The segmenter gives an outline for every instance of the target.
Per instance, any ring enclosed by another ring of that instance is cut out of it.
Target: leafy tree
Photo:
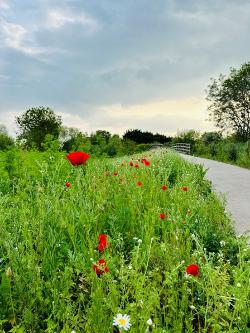
[[[26,148],[30,148],[34,146],[39,150],[43,150],[43,143],[47,134],[53,135],[54,139],[58,139],[60,131],[61,125],[61,117],[56,115],[53,110],[49,108],[41,107],[32,108],[23,113],[20,117],[16,117],[16,122],[19,128],[19,133],[18,137],[23,143]]]
[[[139,144],[158,143],[163,143],[170,142],[171,140],[171,138],[164,135],[158,134],[154,134],[150,132],[146,131],[147,132],[143,132],[140,130],[137,129],[133,130],[127,130],[123,136],[123,139],[126,140],[131,140]]]
[[[6,126],[2,125],[0,125],[0,151],[8,150],[10,148],[14,146],[14,141],[8,134],[8,130],[7,132]]]
[[[133,141],[137,143],[143,143],[143,138],[142,140],[143,135],[141,130],[135,129],[133,130],[127,130],[123,136],[123,140],[129,140]]]
[[[154,142],[160,143],[162,144],[167,143],[172,141],[172,138],[171,137],[167,137],[164,135],[156,133],[155,135],[154,133]]]
[[[201,137],[201,139],[205,146],[207,146],[212,143],[215,143],[219,142],[222,138],[222,136],[221,132],[204,132]]]
[[[116,154],[120,154],[122,150],[122,145],[121,138],[116,134],[115,134],[110,137],[106,152],[107,152],[108,156],[112,157],[118,155]]]
[[[200,135],[200,133],[192,129],[191,130],[187,130],[179,131],[178,130],[177,135],[173,140],[174,143],[180,142],[183,143],[190,143],[192,145],[199,139]]]
[[[212,83],[208,86],[207,99],[210,103],[208,107],[210,114],[210,119],[215,122],[215,125],[223,131],[227,130],[232,131],[241,139],[245,141],[250,138],[250,62],[249,62],[242,65],[240,69],[231,68],[228,76],[220,74],[219,79],[212,79]]]
[[[63,126],[60,133],[59,139],[61,143],[62,147],[62,149],[68,151],[66,152],[75,151],[82,151],[80,150],[86,151],[90,151],[91,143],[89,138],[86,133],[82,133],[79,129],[76,128]]]
[[[98,130],[96,131],[96,135],[97,135],[101,137],[105,140],[106,144],[110,143],[109,142],[110,137],[111,139],[111,133],[105,130]]]

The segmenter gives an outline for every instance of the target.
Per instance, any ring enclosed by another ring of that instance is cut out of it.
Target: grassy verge
[[[232,224],[222,204],[211,190],[211,185],[204,177],[204,172],[200,166],[187,163],[174,154],[161,152],[147,153],[146,157],[150,165],[141,162],[142,155],[111,160],[89,159],[85,166],[74,167],[59,153],[24,153],[16,152],[9,156],[2,155],[0,161],[2,177],[0,187],[0,272],[1,276],[0,293],[0,331],[5,332],[72,332],[97,333],[122,332],[126,330],[112,323],[118,313],[127,314],[130,319],[130,332],[178,333],[183,332],[248,332],[250,323],[249,314],[250,275],[249,268],[250,253],[244,238],[236,238]],[[190,271],[190,265],[196,265],[197,272]],[[105,235],[105,241],[101,241],[100,235]]]
[[[223,141],[216,143],[212,143],[207,146],[199,144],[194,145],[194,155],[197,156],[215,160],[231,164],[250,169],[250,146],[246,143],[242,143],[224,142]]]

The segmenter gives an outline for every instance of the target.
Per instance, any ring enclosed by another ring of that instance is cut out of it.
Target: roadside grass
[[[249,308],[250,284],[250,252],[244,237],[236,237],[231,219],[226,215],[224,205],[211,190],[211,185],[204,177],[205,173],[201,166],[190,164],[175,154],[158,151],[116,159],[100,159],[90,158],[84,166],[73,167],[61,153],[45,153],[12,151],[0,156],[1,177],[0,190],[0,272],[1,276],[0,293],[0,331],[5,332],[69,332],[100,333],[119,332],[113,325],[113,318],[119,313],[130,315],[131,324],[130,332],[178,333],[183,332],[248,332],[250,327]],[[108,272],[98,275],[93,267],[102,258],[107,264]],[[108,245],[103,252],[98,251],[98,238],[100,234],[108,235]],[[199,276],[194,276],[186,273],[186,267],[191,264],[199,265]],[[142,157],[150,160],[150,167],[141,163]],[[70,182],[70,187],[65,186],[66,181]],[[151,317],[152,325],[146,323]],[[166,214],[162,220],[159,214]],[[163,185],[167,186],[166,190],[161,189]]]

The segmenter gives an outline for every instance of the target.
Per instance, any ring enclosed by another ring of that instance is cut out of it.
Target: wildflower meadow
[[[33,333],[46,332],[81,333],[147,333],[235,332],[248,333],[250,328],[249,304],[250,288],[250,252],[245,236],[236,236],[231,218],[225,211],[225,203],[213,192],[211,183],[205,179],[205,172],[201,166],[189,164],[174,153],[159,150],[115,159],[99,158],[80,152],[68,154],[50,151],[42,153],[16,150],[0,154],[1,181],[0,189],[0,332]]]

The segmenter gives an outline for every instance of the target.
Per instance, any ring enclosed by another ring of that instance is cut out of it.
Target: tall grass
[[[25,153],[16,151],[11,157],[5,154],[1,156],[0,211],[0,271],[1,275],[0,296],[0,329],[4,332],[82,332],[86,333],[115,332],[112,319],[119,313],[129,314],[131,321],[130,332],[211,332],[248,332],[250,323],[248,309],[250,272],[249,267],[250,254],[244,237],[236,238],[231,220],[225,213],[224,206],[211,190],[211,184],[203,178],[205,174],[201,167],[189,164],[174,154],[158,152],[146,154],[152,165],[146,167],[139,161],[143,156],[132,156],[133,161],[139,168],[128,165],[132,158],[116,159],[89,159],[85,166],[73,167],[61,153]],[[92,266],[101,258],[107,262],[109,271],[98,276]],[[99,234],[106,234],[111,245],[102,252],[97,250]],[[197,264],[201,270],[197,277],[184,273],[189,264]],[[159,213],[163,213],[167,216],[160,220]],[[71,187],[64,186],[66,181],[70,181]],[[154,325],[146,324],[150,317]],[[162,185],[167,185],[167,190],[162,190]],[[186,186],[188,191],[181,190]],[[143,184],[138,186],[138,180]]]

